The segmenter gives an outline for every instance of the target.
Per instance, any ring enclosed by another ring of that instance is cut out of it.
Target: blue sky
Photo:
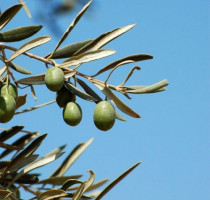
[[[102,132],[96,129],[92,119],[95,104],[77,98],[77,102],[81,105],[83,112],[83,121],[76,127],[71,127],[65,124],[62,118],[62,110],[55,104],[40,109],[35,111],[17,116],[9,123],[0,126],[6,128],[16,125],[25,125],[26,130],[45,132],[49,133],[42,146],[38,152],[43,155],[60,145],[67,144],[66,153],[70,152],[77,144],[95,137],[94,141],[67,173],[67,175],[76,174],[85,174],[84,179],[88,177],[86,170],[92,169],[96,175],[96,180],[100,180],[108,177],[112,180],[137,162],[142,161],[144,162],[103,198],[106,200],[111,199],[154,200],[152,199],[183,200],[189,199],[194,200],[200,199],[205,200],[210,198],[209,149],[209,135],[210,131],[209,122],[209,77],[210,73],[209,68],[209,5],[207,0],[200,1],[194,0],[159,1],[155,0],[105,1],[95,0],[93,9],[84,16],[63,45],[92,38],[118,27],[136,23],[136,27],[104,47],[114,49],[118,52],[110,57],[82,66],[80,72],[92,74],[114,60],[136,53],[147,53],[153,55],[155,59],[136,63],[141,67],[141,71],[136,71],[132,78],[128,81],[126,85],[149,85],[166,78],[170,84],[165,92],[153,94],[131,95],[132,100],[127,100],[121,95],[123,101],[138,112],[143,118],[136,119],[123,115],[127,120],[127,122],[116,121],[115,127],[107,132]],[[20,91],[20,95],[29,92],[26,108],[55,99],[55,94],[51,92],[44,86],[35,87],[38,100],[35,103],[29,90]],[[16,62],[32,71],[35,75],[46,71],[43,64],[21,56]],[[31,20],[27,19],[23,8],[14,20],[10,23],[7,28],[40,23],[35,18]],[[116,70],[111,78],[109,83],[120,84],[133,65],[127,65]],[[43,56],[55,47],[57,40],[55,37],[49,44],[30,51]],[[76,14],[76,10],[70,16],[58,18],[61,29],[65,30]],[[62,160],[61,158],[54,164],[43,168],[44,178],[52,172]],[[35,17],[37,8],[34,3],[28,0],[26,2]],[[49,29],[44,27],[37,35],[53,35]],[[8,1],[0,1],[3,9],[9,6]],[[103,81],[107,74],[98,77]],[[21,46],[20,41],[16,46]]]

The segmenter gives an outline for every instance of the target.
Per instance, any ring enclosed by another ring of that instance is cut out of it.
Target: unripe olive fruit
[[[63,86],[65,78],[64,75],[63,71],[59,68],[55,67],[50,68],[46,73],[45,76],[45,82],[48,89],[55,92],[59,91]]]
[[[56,101],[60,108],[61,107],[65,107],[65,106],[67,103],[75,100],[75,95],[68,90],[64,85],[62,88],[62,89],[57,92],[56,97]]]
[[[9,93],[16,101],[16,99],[18,95],[18,91],[15,85],[11,83],[8,84],[8,89],[5,83],[2,85],[1,84],[0,91],[0,95],[6,94],[7,92],[5,91],[8,91],[8,95]]]
[[[112,104],[107,101],[100,101],[96,106],[94,110],[94,123],[95,125],[99,130],[106,131],[112,128],[115,122],[115,109]]]
[[[0,96],[0,123],[5,123],[9,121],[13,118],[15,111],[16,107],[16,103],[13,97],[9,94],[4,94]]]
[[[71,126],[75,126],[79,124],[82,118],[82,111],[80,107],[77,103],[73,102],[68,102],[70,103],[67,103],[63,110],[63,118],[66,123]]]

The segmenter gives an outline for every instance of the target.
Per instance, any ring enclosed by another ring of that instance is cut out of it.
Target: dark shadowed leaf
[[[0,142],[0,147],[3,148],[4,148],[11,151],[16,150],[20,150],[23,148],[16,146],[7,144]]]
[[[83,15],[86,11],[90,5],[92,1],[92,0],[88,2],[82,9],[78,14],[74,20],[72,22],[64,34],[61,38],[56,47],[51,55],[55,54],[54,53],[59,47],[67,37],[73,29]]]
[[[70,58],[66,60],[61,64],[58,66],[62,68],[67,68],[71,66],[78,65],[82,64],[83,63],[89,62],[106,57],[114,54],[115,52],[116,54],[116,51],[109,49],[102,49],[94,51],[84,53],[84,54],[77,56],[73,56]]]
[[[48,191],[46,191],[44,192],[39,194],[37,198],[37,200],[49,200],[51,199],[64,197],[68,195],[66,192],[61,189],[52,189]]]
[[[129,30],[135,26],[135,24],[131,25],[129,25],[124,27],[118,28],[103,34],[98,37],[86,45],[75,53],[75,55],[79,55],[91,49],[91,51],[99,49],[116,38]]]
[[[78,158],[86,149],[92,142],[94,138],[91,138],[90,140],[84,143],[82,143],[76,146],[73,150],[67,157],[61,165],[56,170],[51,176],[51,177],[56,176],[63,176],[66,172],[71,166]]]
[[[49,36],[41,36],[39,37],[34,39],[28,42],[23,45],[13,53],[9,59],[9,61],[11,61],[17,57],[18,56],[25,52],[30,50],[41,45],[47,43],[50,39],[51,41],[51,37]]]
[[[94,182],[95,176],[93,171],[91,170],[87,171],[90,173],[90,176],[88,180],[83,182],[75,193],[72,199],[73,200],[79,200],[85,192],[92,184]]]
[[[88,86],[85,82],[80,79],[76,78],[78,79],[76,79],[77,81],[80,85],[85,91],[85,92],[93,97],[98,100],[96,103],[100,102],[101,100],[102,102],[102,98]]]
[[[19,132],[25,127],[23,126],[15,126],[13,127],[3,131],[2,133],[1,131],[0,138],[0,142],[3,142],[12,137]]]
[[[28,147],[23,150],[18,154],[17,154],[5,170],[3,174],[5,174],[11,167],[19,162],[21,162],[22,158],[24,158],[29,155],[33,153],[40,145],[41,143],[47,135],[48,134],[43,134],[45,135],[40,136],[33,141]]]
[[[34,26],[30,26],[18,27],[18,28],[7,31],[0,33],[0,42],[14,42],[18,41],[23,40],[30,37],[39,31],[42,27],[43,26],[37,25],[32,25]]]
[[[95,200],[99,200],[102,199],[105,194],[106,194],[116,185],[123,179],[132,171],[142,162],[139,162],[133,166],[126,171],[122,174],[116,179],[107,186],[95,199]]]
[[[51,58],[54,59],[68,58],[74,55],[75,53],[76,52],[84,46],[90,43],[93,40],[85,40],[87,41],[83,41],[68,45],[55,51]],[[50,55],[46,56],[47,57]]]
[[[4,189],[0,189],[0,199],[5,199],[8,195],[12,193],[12,192]]]
[[[29,164],[36,160],[39,156],[38,154],[34,154],[30,155],[24,158],[22,158],[21,162],[18,163],[14,165],[10,168],[10,172],[15,172]]]
[[[21,137],[11,144],[13,145],[18,146],[22,148],[26,145],[32,140],[40,134],[41,133],[37,132],[33,134],[27,134]],[[7,155],[13,151],[10,150],[6,150],[4,151],[0,154],[0,158],[2,158],[6,156]]]
[[[83,182],[76,179],[68,179],[70,180],[66,180],[65,183],[64,182],[61,188],[61,189],[65,191],[70,187],[75,184],[82,184]]]
[[[73,175],[71,176],[67,176],[55,177],[51,177],[47,179],[39,181],[37,184],[46,184],[59,185],[63,185],[65,181],[69,180],[70,179],[77,179],[83,176],[81,175]]]
[[[112,101],[112,103],[116,105],[121,111],[130,116],[136,118],[140,118],[140,115],[138,114],[124,103],[107,87],[102,83],[98,82],[94,81],[96,80],[91,79],[89,80],[98,87],[104,94],[106,96]]]
[[[91,77],[94,77],[100,74],[113,68],[118,65],[118,64],[128,60],[131,61],[136,62],[145,60],[152,59],[153,57],[153,56],[146,54],[136,54],[132,55],[122,58],[111,63],[105,67],[103,68],[98,72],[94,75]],[[125,64],[127,64],[126,62]]]
[[[17,4],[13,6],[4,11],[0,16],[0,30],[14,17],[21,8],[22,6],[21,4]]]
[[[64,83],[66,88],[71,92],[81,98],[86,100],[91,101],[97,102],[98,100],[86,93],[82,91],[75,86],[71,83],[70,82],[66,82]]]
[[[18,96],[16,100],[16,109],[17,109],[22,106],[26,103],[27,94],[26,94],[22,96]]]

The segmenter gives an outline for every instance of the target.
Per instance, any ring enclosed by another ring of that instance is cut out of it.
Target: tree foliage
[[[152,55],[138,53],[117,60],[107,65],[92,75],[83,74],[77,70],[86,63],[116,54],[115,50],[102,48],[108,43],[125,33],[135,26],[135,24],[129,25],[112,30],[92,39],[71,44],[64,47],[60,47],[79,21],[93,1],[88,2],[77,15],[58,42],[55,48],[47,55],[42,57],[28,52],[30,50],[43,45],[51,40],[51,36],[42,36],[31,39],[17,49],[9,44],[30,38],[38,32],[43,27],[39,25],[23,26],[5,32],[3,29],[16,15],[23,6],[30,17],[31,15],[29,9],[22,0],[19,4],[14,5],[3,12],[0,16],[0,59],[3,64],[0,70],[0,122],[5,123],[11,120],[15,114],[16,115],[32,111],[55,102],[63,109],[63,117],[65,122],[72,126],[77,126],[82,119],[82,111],[80,107],[76,102],[77,97],[98,105],[94,113],[94,120],[97,128],[104,131],[109,130],[114,124],[115,120],[127,121],[122,115],[115,110],[116,106],[123,113],[135,118],[140,118],[139,114],[123,102],[114,92],[122,93],[126,98],[131,99],[129,94],[135,94],[154,93],[164,91],[168,83],[165,79],[159,82],[149,86],[128,86],[124,85],[136,70],[140,70],[140,66],[134,66],[127,75],[122,83],[118,85],[113,85],[109,83],[109,78],[116,69],[131,63],[152,59]],[[136,164],[122,174],[101,191],[97,189],[108,181],[108,178],[95,183],[94,180],[95,175],[92,170],[87,171],[90,175],[89,179],[84,181],[79,180],[82,175],[73,175],[69,176],[65,173],[91,143],[93,139],[78,145],[69,153],[57,169],[53,172],[51,176],[44,180],[39,180],[40,174],[31,173],[32,170],[47,165],[63,155],[64,146],[59,147],[46,155],[41,157],[35,152],[47,135],[25,130],[23,126],[14,126],[9,129],[3,129],[0,135],[0,147],[4,149],[0,155],[1,160],[0,163],[0,198],[7,199],[20,199],[20,187],[32,194],[34,199],[71,199],[75,200],[82,199],[100,199],[111,189],[142,162]],[[51,91],[58,92],[55,100],[23,110],[19,109],[27,102],[27,95],[18,96],[18,91],[30,86],[34,98],[36,99],[36,94],[34,89],[34,85],[46,85]],[[33,59],[40,61],[46,68],[42,74],[25,77],[31,74],[29,70],[15,63],[15,59],[20,55],[24,55]],[[21,132],[25,134],[10,145],[6,141]],[[97,75],[110,71],[105,81],[98,80]],[[104,98],[86,83],[88,82],[100,89]],[[23,75],[22,79],[17,80],[13,72],[15,71]],[[4,159],[8,154],[12,155],[10,162]],[[8,50],[14,52],[8,57]],[[64,62],[59,60],[64,58]],[[80,85],[82,89],[77,86]]]

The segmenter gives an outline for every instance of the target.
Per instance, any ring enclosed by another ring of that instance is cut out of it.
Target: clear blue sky
[[[5,128],[15,125],[25,125],[26,130],[45,132],[49,133],[42,146],[38,152],[43,155],[60,145],[67,144],[66,153],[70,152],[78,143],[89,140],[92,136],[96,139],[66,174],[85,174],[84,178],[88,178],[86,170],[92,169],[95,173],[97,181],[108,177],[112,180],[138,161],[144,162],[103,198],[107,200],[127,199],[136,200],[189,200],[206,200],[210,198],[209,139],[210,127],[209,92],[209,57],[209,2],[205,0],[178,0],[174,1],[162,0],[145,0],[115,1],[111,0],[101,1],[94,1],[93,9],[85,14],[64,44],[68,44],[92,38],[118,27],[136,23],[136,27],[106,46],[106,48],[114,49],[118,52],[111,57],[82,66],[80,71],[89,74],[96,72],[105,65],[117,59],[136,53],[147,53],[153,55],[155,59],[137,63],[141,67],[141,71],[137,71],[132,78],[128,81],[127,85],[149,85],[166,78],[170,84],[165,92],[161,93],[142,95],[132,95],[132,100],[128,100],[121,96],[124,102],[137,111],[143,118],[136,119],[123,115],[127,120],[127,122],[116,121],[114,128],[107,132],[102,132],[96,129],[92,120],[94,104],[77,98],[78,103],[82,106],[83,113],[83,121],[76,127],[71,127],[65,124],[62,118],[62,111],[56,104],[28,113],[17,116],[9,123],[1,126]],[[38,99],[35,103],[30,93],[25,108],[46,102],[54,99],[56,95],[43,86],[35,87]],[[34,75],[45,72],[44,64],[21,56],[16,62],[34,72]],[[25,10],[21,10],[17,19],[9,24],[8,28],[37,23],[36,17],[31,21],[26,18]],[[109,82],[117,85],[122,82],[125,75],[135,65],[128,65],[117,70]],[[48,44],[31,52],[41,55],[45,55],[55,47],[57,39],[55,38]],[[61,29],[65,31],[76,12],[66,18],[58,18]],[[55,164],[43,168],[44,178],[52,172],[62,160],[61,157]],[[26,1],[33,15],[36,16],[36,7],[34,2]],[[44,28],[36,35],[53,35],[48,28]],[[1,0],[2,8],[6,8],[12,2]],[[30,91],[25,89],[19,93],[23,94]],[[101,80],[105,80],[105,76],[100,76]],[[21,46],[21,42],[15,45]]]

